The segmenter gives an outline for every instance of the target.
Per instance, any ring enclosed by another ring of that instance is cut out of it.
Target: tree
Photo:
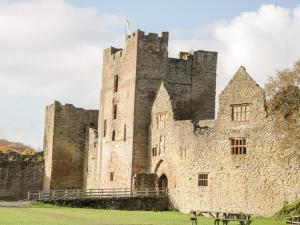
[[[279,138],[280,142],[280,149],[283,151],[278,151],[278,156],[282,159],[288,160],[293,159],[297,154],[300,158],[300,60],[294,64],[293,70],[288,69],[278,72],[274,78],[270,78],[268,83],[265,85],[265,89],[267,100],[268,109],[271,114],[274,115],[273,131],[275,135]]]
[[[294,86],[298,88],[300,88],[300,60],[294,64],[294,65],[293,69],[286,69],[278,72],[276,76],[275,77],[271,77],[270,76],[269,81],[265,86],[265,90],[267,99],[269,100],[276,95],[281,91],[287,87],[290,86]]]

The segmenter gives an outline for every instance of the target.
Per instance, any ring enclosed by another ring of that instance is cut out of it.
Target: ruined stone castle
[[[146,34],[140,30],[126,37],[126,49],[108,48],[103,51],[102,85],[99,110],[88,110],[77,108],[70,104],[63,105],[56,101],[46,108],[44,146],[45,164],[44,190],[75,188],[89,189],[104,188],[133,188],[146,187],[167,188],[174,204],[181,211],[186,212],[191,210],[232,211],[240,211],[263,215],[271,215],[280,208],[285,201],[293,201],[300,198],[300,159],[293,148],[284,149],[284,154],[279,146],[280,138],[273,134],[272,127],[273,118],[267,111],[264,91],[249,75],[244,67],[240,67],[219,97],[219,112],[215,116],[217,53],[207,51],[181,52],[178,58],[168,58],[168,32],[163,32],[161,36],[154,33]],[[294,156],[287,159],[283,155],[289,152]]]

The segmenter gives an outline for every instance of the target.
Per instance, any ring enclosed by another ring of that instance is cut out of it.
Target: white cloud
[[[0,137],[13,139],[37,146],[41,146],[42,142],[44,107],[56,99],[66,102],[70,102],[82,107],[97,108],[99,96],[103,49],[111,45],[120,45],[123,41],[116,31],[123,28],[122,17],[117,15],[99,14],[95,8],[73,6],[64,1],[52,1],[17,1],[0,3],[0,102]]]
[[[263,5],[258,11],[250,12],[245,12],[229,21],[221,21],[210,25],[206,28],[194,31],[195,35],[192,39],[182,38],[171,40],[170,47],[174,51],[170,52],[174,55],[176,51],[184,49],[201,49],[214,50],[219,52],[218,59],[218,74],[217,85],[218,93],[223,89],[240,65],[244,65],[250,74],[259,84],[263,85],[267,80],[269,76],[275,75],[277,70],[284,69],[292,66],[294,62],[300,58],[300,46],[299,42],[300,26],[300,6],[292,10],[272,5]],[[185,35],[190,32],[185,31]]]
[[[123,17],[118,15],[100,14],[94,8],[73,6],[62,0],[2,1],[0,6],[0,137],[8,138],[36,146],[42,146],[43,134],[44,107],[49,104],[55,99],[88,108],[97,108],[99,98],[102,57],[102,49],[109,46],[120,46],[123,42]],[[276,70],[290,67],[300,56],[299,36],[300,32],[300,7],[291,10],[273,5],[264,5],[259,10],[252,12],[246,12],[228,21],[218,21],[203,28],[192,30],[182,30],[170,31],[170,44],[169,49],[172,56],[181,51],[195,49],[215,50],[219,52],[217,90],[221,91],[240,65],[244,65],[253,78],[262,84],[267,80],[268,76],[275,74]]]

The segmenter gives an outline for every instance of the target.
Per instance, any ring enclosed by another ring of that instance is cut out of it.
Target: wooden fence
[[[152,196],[163,197],[167,196],[167,189],[164,190],[152,188],[137,189],[123,188],[117,188],[113,189],[70,189],[62,190],[40,191],[28,191],[28,200],[48,199],[61,198],[75,198],[73,197],[82,198],[101,198],[124,197],[139,197]]]

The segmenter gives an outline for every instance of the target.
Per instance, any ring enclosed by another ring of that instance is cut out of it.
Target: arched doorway
[[[163,174],[159,177],[158,182],[158,188],[161,190],[166,190],[168,187],[168,179],[166,175],[164,174]]]

